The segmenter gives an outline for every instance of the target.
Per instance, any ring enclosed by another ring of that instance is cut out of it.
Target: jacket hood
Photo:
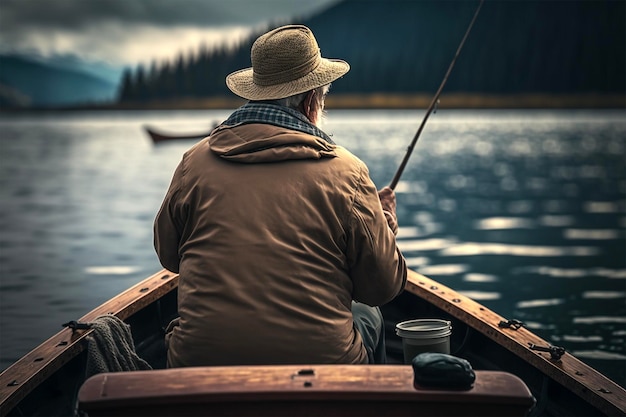
[[[244,163],[267,163],[294,160],[310,159],[333,158],[337,156],[335,151],[336,146],[319,137],[285,128],[267,124],[253,123],[231,127],[225,126],[217,128],[208,139],[210,150],[221,158],[235,162]]]

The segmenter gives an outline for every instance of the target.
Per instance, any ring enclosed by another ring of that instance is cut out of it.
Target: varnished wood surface
[[[39,384],[57,370],[67,363],[84,349],[83,340],[91,331],[80,330],[73,332],[70,328],[65,328],[37,347],[0,374],[0,415],[5,416],[13,407]],[[98,307],[79,319],[80,322],[89,322],[101,315],[108,314],[113,314],[123,320],[160,298],[178,285],[178,275],[165,270],[162,270]]]
[[[540,346],[548,346],[547,342],[526,329],[500,329],[497,324],[504,318],[472,300],[420,274],[410,271],[406,290],[434,305],[521,358],[527,363],[577,395],[606,415],[613,416],[626,415],[626,390],[567,353],[558,361],[551,360],[549,354],[530,350],[527,343],[533,343]],[[45,342],[0,374],[0,415],[4,416],[21,400],[43,381],[83,351],[83,340],[89,331],[78,331],[74,333],[68,329],[64,329]],[[150,277],[82,317],[79,321],[88,322],[103,314],[112,313],[125,320],[178,286],[178,275],[164,270]]]
[[[478,371],[473,389],[463,391],[415,388],[413,384],[413,372],[410,365],[282,365],[278,366],[241,366],[184,368],[150,371],[98,374],[86,381],[79,393],[80,409],[91,415],[119,415],[139,411],[155,415],[181,410],[190,415],[209,415],[218,409],[220,413],[229,410],[235,415],[266,415],[265,410],[288,415],[315,415],[323,409],[326,413],[336,410],[345,411],[341,404],[350,403],[355,415],[368,415],[371,410],[384,411],[384,415],[453,415],[478,415],[477,410],[483,415],[525,415],[535,403],[532,395],[522,380],[512,374],[494,371]]]
[[[512,352],[556,381],[566,387],[609,416],[626,416],[626,390],[567,352],[558,360],[552,360],[549,353],[536,351],[529,349],[530,343],[540,346],[548,346],[550,344],[524,327],[517,330],[510,328],[500,328],[497,324],[506,319],[467,297],[423,275],[410,271],[409,278],[405,289],[440,308]]]

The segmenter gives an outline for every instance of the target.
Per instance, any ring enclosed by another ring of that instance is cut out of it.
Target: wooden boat
[[[77,409],[88,415],[207,415],[211,412],[217,415],[452,415],[614,416],[626,415],[626,390],[568,353],[553,347],[514,320],[507,320],[474,301],[420,274],[410,271],[405,291],[384,308],[389,365],[350,365],[251,366],[165,369],[164,327],[177,315],[178,275],[164,270],[148,278],[80,318],[79,322],[89,322],[104,314],[113,314],[130,325],[138,355],[150,363],[155,370],[98,374],[85,381],[86,338],[92,330],[76,327],[63,329],[0,374],[0,412],[2,416],[25,415],[73,415]],[[401,341],[394,332],[396,322],[415,318],[441,318],[452,321],[451,354],[469,360],[476,373],[476,382],[470,391],[422,389],[412,383],[411,366],[403,364]]]
[[[205,132],[199,133],[177,134],[167,133],[157,130],[152,127],[148,126],[143,127],[147,134],[149,135],[153,142],[155,144],[172,141],[185,140],[199,140],[207,136],[209,136],[212,130],[216,125],[215,123],[212,128]]]

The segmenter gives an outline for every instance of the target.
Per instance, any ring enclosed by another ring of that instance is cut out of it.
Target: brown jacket
[[[155,247],[163,267],[180,274],[178,302],[180,322],[167,337],[169,366],[304,363],[367,363],[367,355],[359,335],[352,326],[351,303],[352,299],[371,305],[382,305],[393,299],[403,288],[406,281],[406,265],[383,213],[376,189],[364,164],[345,149],[308,134],[266,124],[246,124],[220,129],[188,151],[175,171],[170,187],[155,221]]]

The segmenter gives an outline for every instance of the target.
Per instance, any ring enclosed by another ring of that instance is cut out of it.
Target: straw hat
[[[259,37],[254,43],[251,49],[251,59],[252,67],[231,73],[226,78],[226,84],[233,93],[248,100],[270,100],[283,98],[308,91],[330,83],[339,78],[349,71],[349,64],[343,60],[323,58],[314,35],[308,27],[300,25],[288,25],[273,30]]]

